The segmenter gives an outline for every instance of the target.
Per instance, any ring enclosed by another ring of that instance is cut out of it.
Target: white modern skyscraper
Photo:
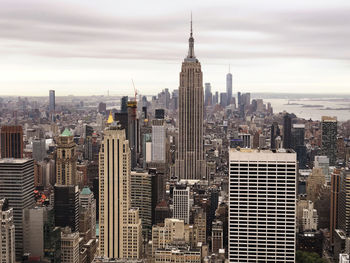
[[[111,119],[108,127],[104,132],[104,136],[99,155],[99,203],[100,247],[100,255],[110,258],[135,259],[141,257],[141,222],[138,209],[131,209],[131,184],[130,180],[131,164],[131,154],[128,140],[126,140],[125,132]]]
[[[263,151],[247,149],[242,149],[239,151],[231,149],[229,155],[230,172],[229,179],[229,240],[228,256],[230,262],[295,262],[295,250],[296,242],[295,238],[296,220],[296,174],[297,162],[295,153]]]
[[[190,208],[190,188],[182,185],[179,185],[174,188],[173,193],[173,207],[174,205],[173,212],[173,218],[184,220],[185,224],[189,224]]]
[[[164,120],[162,119],[156,119],[152,121],[152,162],[157,162],[164,163],[166,160],[166,128],[164,124]]]

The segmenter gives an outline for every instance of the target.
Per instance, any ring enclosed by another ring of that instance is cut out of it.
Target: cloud
[[[184,13],[177,10],[167,10],[161,15],[154,15],[146,13],[142,15],[114,15],[90,8],[82,4],[53,1],[41,1],[7,0],[1,2],[0,15],[0,53],[5,54],[24,54],[38,56],[66,58],[135,59],[154,60],[178,60],[186,54],[186,43],[188,32],[188,22]],[[236,9],[232,6],[223,6],[213,7],[204,6],[196,8],[195,30],[196,50],[203,58],[215,60],[270,58],[290,58],[297,57],[342,60],[350,60],[350,52],[348,48],[350,42],[350,36],[347,31],[350,26],[350,9],[340,6],[331,10],[314,8],[307,10],[287,10],[279,12],[266,10],[259,12],[246,9],[242,12],[230,12]]]

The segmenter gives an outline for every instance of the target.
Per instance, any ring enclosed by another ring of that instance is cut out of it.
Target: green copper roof
[[[81,194],[84,195],[90,195],[92,193],[90,189],[88,188],[90,187],[86,187],[82,189]]]
[[[62,136],[73,136],[71,132],[66,128],[65,129],[61,135]]]

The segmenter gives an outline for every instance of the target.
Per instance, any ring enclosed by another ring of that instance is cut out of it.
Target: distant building
[[[291,131],[292,127],[292,122],[291,117],[288,113],[284,115],[283,130],[283,148],[287,149],[291,149],[292,147],[292,135]]]
[[[84,187],[80,193],[79,196],[79,201],[80,207],[86,210],[87,211],[90,218],[90,225],[89,227],[91,231],[91,238],[95,239],[96,237],[96,200],[95,200],[93,192],[91,191],[89,187]]]
[[[49,90],[49,112],[55,112],[55,90]]]
[[[62,134],[58,137],[57,148],[56,171],[56,183],[59,185],[75,185],[78,183],[77,174],[76,176],[77,170],[76,164],[77,162],[77,158],[76,145],[73,139],[72,133],[66,128]]]
[[[326,156],[315,156],[314,167],[317,168],[321,168],[327,182],[330,183],[331,181],[330,173],[329,168],[329,158]]]
[[[227,105],[230,105],[232,100],[232,74],[229,72],[226,76],[226,87],[227,101]]]
[[[304,208],[303,210],[302,223],[302,227],[303,231],[316,231],[318,228],[318,218],[317,211],[318,210],[314,209],[314,205],[312,201],[311,202],[309,199],[307,208]]]
[[[0,138],[1,158],[22,158],[23,156],[23,133],[22,126],[3,126],[1,127]]]
[[[336,164],[337,148],[337,119],[336,117],[332,117],[322,116],[321,126],[322,136],[322,141],[321,139],[322,147],[321,145],[322,154],[328,157],[330,161],[330,165],[334,166]]]
[[[271,127],[271,136],[270,140],[271,144],[271,150],[275,150],[277,145],[276,144],[276,140],[278,136],[279,138],[280,134],[281,136],[279,126],[277,122],[274,122]]]
[[[106,113],[106,103],[100,102],[98,106],[98,112],[101,113]]]
[[[329,226],[330,232],[330,241],[332,245],[334,242],[334,237],[336,228],[338,228],[339,221],[338,214],[339,205],[338,204],[338,198],[341,187],[340,189],[341,179],[340,170],[336,169],[335,169],[333,173],[331,175],[331,194],[330,198],[331,202],[330,209],[330,228]]]
[[[127,111],[128,96],[123,96],[121,99],[121,107],[120,111],[123,113],[126,113]]]
[[[55,222],[56,226],[63,227],[69,227],[74,232],[79,231],[79,191],[78,186],[72,185],[57,185],[57,183],[54,187],[54,200]]]
[[[33,140],[33,159],[39,162],[44,160],[44,157],[45,159],[47,155],[46,148],[46,140],[44,139],[35,139],[37,140]]]
[[[205,83],[205,89],[204,106],[211,106],[213,103],[213,101],[211,89],[211,84],[209,83]]]
[[[166,130],[165,123],[163,119],[156,119],[152,120],[152,162],[157,162],[162,163],[166,162],[166,134]]]
[[[0,262],[12,263],[16,263],[15,254],[15,228],[13,216],[13,208],[9,207],[7,199],[0,199]]]
[[[31,207],[34,203],[34,197],[33,193],[34,189],[34,163],[32,159],[0,159],[0,199],[4,198],[8,199],[9,207],[13,208],[13,220],[15,227],[15,238],[16,260],[20,260],[23,254],[23,209]]]
[[[184,220],[185,224],[189,224],[190,210],[190,188],[183,185],[178,185],[174,188],[173,193],[173,207],[174,205],[173,213],[173,218]]]
[[[214,221],[212,226],[211,243],[212,249],[212,253],[219,253],[219,249],[223,249],[223,224],[222,222],[218,220],[219,221]]]
[[[227,98],[227,93],[220,93],[220,106],[224,108],[227,106],[228,96]]]
[[[61,263],[79,263],[79,233],[77,232],[72,232],[69,227],[67,227],[62,230],[61,237]]]

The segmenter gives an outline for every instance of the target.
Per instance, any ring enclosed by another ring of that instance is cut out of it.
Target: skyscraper
[[[13,208],[9,207],[7,199],[0,199],[0,262],[15,263],[15,228],[13,220]]]
[[[78,186],[72,185],[57,185],[57,183],[54,187],[54,200],[55,222],[55,226],[66,227],[70,227],[73,232],[79,231],[79,191]]]
[[[60,185],[77,185],[76,170],[76,164],[77,160],[76,145],[73,140],[73,136],[69,130],[65,129],[63,133],[58,137],[56,168],[56,183]]]
[[[204,105],[206,106],[210,106],[214,103],[212,103],[212,99],[211,84],[209,83],[205,83],[205,94]]]
[[[126,141],[125,131],[120,128],[116,123],[108,123],[109,127],[104,132],[104,138],[100,149],[99,160],[99,214],[100,236],[99,247],[100,245],[100,255],[111,258],[140,258],[141,252],[141,222],[138,209],[132,209],[130,192],[131,188],[130,176],[131,168],[131,156],[128,139]]]
[[[232,96],[232,75],[229,69],[229,73],[226,76],[226,87],[227,101],[227,105],[230,105],[231,104]]]
[[[201,65],[194,53],[194,40],[192,30],[192,20],[191,23],[191,31],[189,41],[189,48],[187,56],[182,64],[182,70],[180,74],[179,97],[179,134],[177,154],[177,158],[175,163],[176,175],[178,178],[185,179],[199,179],[206,178],[206,164],[204,160],[203,143],[203,89]]]
[[[152,162],[157,162],[162,163],[166,162],[166,129],[164,119],[156,119],[152,120]]]
[[[34,163],[32,159],[0,159],[0,198],[4,198],[8,199],[10,208],[13,208],[13,218],[15,226],[15,240],[16,260],[19,260],[23,254],[23,209],[30,207],[34,204],[34,197],[33,193],[34,189]]]
[[[49,93],[49,112],[55,112],[55,90],[50,90]]]
[[[292,127],[291,122],[292,121],[290,116],[287,112],[284,117],[283,130],[283,148],[288,149],[292,148],[292,136],[291,131]]]
[[[322,154],[327,156],[329,158],[330,164],[331,165],[335,165],[336,163],[337,147],[337,119],[336,117],[332,117],[322,116],[321,126],[322,136],[322,141],[321,139],[322,147],[321,145]]]
[[[228,257],[230,262],[295,262],[295,233],[296,225],[295,221],[296,213],[296,178],[297,162],[295,153],[277,152],[276,153],[266,150],[260,150],[242,149],[239,151],[234,149],[230,149],[229,156],[230,169],[229,174],[229,238]]]
[[[186,185],[178,185],[174,188],[173,193],[173,204],[174,206],[173,217],[177,219],[184,220],[185,224],[189,224],[190,212],[190,188],[185,186]]]
[[[0,145],[1,151],[1,158],[22,158],[23,156],[23,131],[21,126],[2,126],[0,135],[1,139]]]
[[[270,147],[272,150],[276,149],[276,139],[279,135],[280,137],[280,131],[279,126],[277,122],[274,122],[271,127],[271,137],[270,139],[271,147]]]

